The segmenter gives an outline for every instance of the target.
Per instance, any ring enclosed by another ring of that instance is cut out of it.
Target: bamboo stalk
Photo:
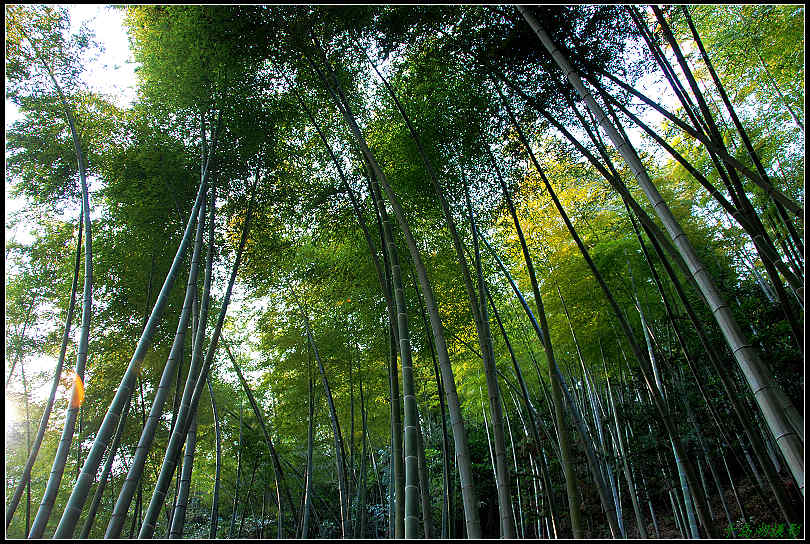
[[[770,373],[756,352],[744,338],[728,306],[720,295],[713,281],[658,191],[652,183],[643,166],[609,121],[604,113],[584,86],[575,70],[532,15],[520,6],[520,11],[576,90],[585,101],[633,172],[679,251],[688,265],[703,294],[751,389],[775,439],[788,463],[795,481],[804,497],[803,438],[799,437],[796,429],[801,428],[803,419],[771,377]],[[699,514],[704,520],[704,526],[708,527],[704,514]]]

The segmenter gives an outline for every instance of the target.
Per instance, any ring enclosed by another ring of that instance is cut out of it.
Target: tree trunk
[[[180,478],[179,494],[172,518],[172,522],[169,535],[169,538],[182,538],[190,490],[190,486],[197,439],[197,415],[195,414],[192,420],[191,426],[186,439],[186,446]]]
[[[404,435],[399,418],[399,387],[396,375],[395,353],[391,355],[392,364],[390,385],[392,393],[393,433],[393,449],[395,488],[395,538],[415,538],[418,525],[417,503],[418,485],[418,466],[416,454],[416,444],[414,415],[416,410],[413,377],[412,359],[405,298],[401,275],[401,269],[388,214],[377,188],[372,186],[371,195],[381,219],[381,228],[382,244],[387,254],[386,269],[389,273],[396,311],[397,321],[394,338],[398,340],[401,364],[404,404]],[[404,444],[404,466],[401,461]],[[404,442],[400,437],[404,436]]]
[[[510,514],[511,506],[511,498],[504,432],[502,408],[499,392],[493,348],[487,308],[486,288],[483,277],[478,240],[479,236],[476,226],[469,194],[469,190],[465,182],[465,195],[472,232],[477,276],[478,280],[478,299],[480,303],[478,310],[480,325],[480,336],[483,340],[481,347],[486,351],[482,351],[488,393],[490,412],[492,419],[494,444],[496,463],[496,477],[500,522],[501,538],[509,539],[514,538],[514,524]]]
[[[358,538],[365,538],[366,530],[366,473],[367,467],[366,463],[367,455],[367,417],[364,396],[362,374],[359,382],[360,392],[362,426],[362,455],[360,465],[359,492],[358,503],[360,517]]]
[[[183,348],[196,291],[196,287],[205,221],[206,205],[203,200],[198,210],[199,214],[191,263],[184,301],[172,347],[161,377],[150,412],[135,451],[135,455],[119,494],[105,534],[105,538],[115,538],[119,537],[133,497],[140,482],[148,453],[161,418],[162,409],[167,398],[176,366],[178,370],[178,388]],[[176,405],[173,415],[180,411]],[[176,400],[180,397],[175,392]]]
[[[449,496],[450,486],[450,467],[449,444],[446,425],[446,410],[443,391],[434,349],[427,318],[421,296],[417,289],[418,300],[425,331],[425,342],[429,347],[433,364],[433,369],[440,409],[441,419],[442,443],[442,480],[443,484],[442,505],[442,520],[441,539],[451,538],[449,530],[450,506]]]
[[[85,522],[81,532],[80,539],[88,538],[91,529],[93,525],[112,466],[122,436],[130,406],[131,406],[132,396],[124,407],[112,445],[108,454],[96,492]]]
[[[658,412],[670,435],[674,436],[673,427],[669,419],[668,412],[663,404],[655,384],[649,380],[645,367],[646,357],[644,352],[640,350],[624,317],[609,289],[602,278],[583,243],[558,200],[554,191],[544,173],[514,117],[506,102],[507,108],[518,134],[559,213],[589,267],[604,293],[621,325],[639,363],[639,368],[649,389]],[[705,521],[703,503],[703,496],[698,502],[698,512],[705,527],[710,527]],[[691,483],[695,481],[694,471],[689,466],[685,466]],[[681,448],[680,444],[676,442],[674,447]],[[598,479],[598,475],[594,473],[594,477]],[[572,405],[572,412],[576,412]],[[695,489],[694,483],[691,488]]]
[[[469,298],[480,346],[483,356],[489,394],[491,414],[493,419],[496,448],[499,457],[497,478],[498,482],[501,532],[503,538],[513,538],[514,527],[509,516],[509,497],[508,474],[506,468],[503,424],[498,397],[497,380],[493,371],[494,365],[489,328],[482,315],[486,310],[485,302],[479,307],[472,285],[460,240],[449,206],[439,183],[438,178],[416,131],[393,89],[363,49],[364,54],[385,86],[404,120],[416,145],[417,149],[442,206],[452,238]]]
[[[710,136],[717,147],[724,151],[728,151],[710,110],[670,28],[659,8],[654,5],[652,8],[667,40],[670,44],[697,100],[708,128]],[[762,245],[766,246],[769,252],[777,254],[772,241],[768,236],[755,210],[750,202],[735,170],[731,169],[727,172],[730,180],[729,192],[740,208],[746,215],[760,237],[753,240],[759,252],[762,252]],[[800,328],[796,320],[780,278],[770,261],[763,259],[766,270],[777,292],[780,306],[790,325],[799,349],[803,352]],[[772,185],[763,167],[729,101],[708,59],[696,34],[696,40],[723,99],[740,134],[761,178]],[[778,210],[784,210],[778,202],[775,202]],[[718,172],[722,174],[718,163]]]
[[[89,195],[86,179],[85,162],[71,107],[68,104],[57,82],[48,68],[49,73],[59,95],[71,132],[79,171],[82,195],[82,208],[84,223],[84,280],[81,327],[75,368],[74,372],[83,387],[85,369],[88,351],[90,320],[92,309],[92,242]],[[53,465],[43,497],[29,534],[28,538],[41,538],[50,516],[62,478],[73,435],[79,405],[73,406],[72,401],[66,412],[62,435],[58,445]],[[61,534],[58,527],[55,535]],[[74,394],[75,388],[79,384],[74,384]],[[69,500],[68,507],[72,506]]]
[[[309,393],[308,397],[309,411],[307,441],[306,482],[304,492],[305,495],[301,537],[303,539],[309,539],[309,521],[312,502],[313,455],[314,431],[314,411],[313,384],[310,365],[308,363],[308,389]]]
[[[547,321],[533,263],[512,200],[493,155],[487,146],[486,146],[498,180],[505,197],[509,211],[515,227],[530,280],[537,308],[540,328],[543,334],[539,337],[548,361],[556,429],[565,479],[571,524],[574,538],[584,538],[581,516],[581,506],[578,499],[576,478],[573,467],[573,459],[570,444],[570,439],[563,413],[559,378],[553,369],[556,364]]]
[[[675,273],[655,239],[651,237],[649,231],[644,229],[648,236],[695,330],[707,356],[710,366],[721,383],[726,397],[751,444],[758,459],[763,467],[771,489],[785,518],[790,522],[796,521],[801,517],[791,503],[773,467],[766,458],[764,448],[758,434],[751,425],[750,417],[746,416],[748,409],[743,407],[725,366],[720,361],[699,319],[691,305]],[[703,391],[702,382],[694,366],[676,325],[669,303],[664,295],[663,288],[651,262],[645,245],[637,232],[641,249],[647,260],[653,278],[656,283],[661,297],[679,341],[688,365],[715,421],[718,430],[726,442],[730,443],[723,430],[723,426],[715,414],[707,396]],[[630,217],[633,228],[637,229],[632,217]]]
[[[74,118],[73,109],[68,102],[48,63],[35,43],[22,31],[23,35],[32,46],[38,59],[46,70],[60,99],[62,109],[69,126],[78,168],[82,195],[81,200],[85,234],[84,280],[81,329],[76,361],[75,372],[83,387],[85,364],[86,366],[89,338],[90,317],[92,312],[92,240],[90,215],[89,194],[86,178],[86,164]],[[41,538],[51,513],[60,485],[74,430],[76,416],[79,406],[69,406],[66,415],[62,434],[43,498],[28,538]]]

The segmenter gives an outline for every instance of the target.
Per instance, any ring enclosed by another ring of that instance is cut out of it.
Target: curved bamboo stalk
[[[360,512],[359,531],[358,536],[363,539],[366,534],[366,519],[367,515],[366,510],[366,478],[367,464],[366,460],[368,452],[367,443],[368,443],[367,418],[363,385],[362,374],[359,383],[361,410],[362,432],[362,455],[360,465],[360,477],[358,499],[358,505]]]
[[[30,323],[29,319],[37,300],[35,296],[28,306],[21,330],[19,336],[21,342],[24,338],[25,332]],[[16,357],[13,359],[9,373],[5,383],[5,387],[7,390],[14,373],[17,363],[21,361],[23,357],[21,348],[16,350]],[[16,333],[16,326],[15,331]]]
[[[221,433],[220,422],[212,384],[209,376],[206,380],[211,401],[215,427],[216,452],[215,463],[215,476],[212,500],[211,518],[209,534],[209,538],[214,539],[216,538],[218,526],[218,507],[220,487],[221,459]]]
[[[490,399],[490,407],[494,430],[496,449],[498,453],[498,470],[496,475],[502,538],[513,538],[514,527],[508,514],[509,498],[508,471],[506,470],[503,425],[499,401],[492,401],[498,396],[497,387],[497,379],[494,373],[494,357],[488,324],[481,313],[486,311],[485,301],[480,307],[475,293],[461,242],[452,213],[439,181],[438,176],[424,148],[422,141],[394,90],[365,51],[355,40],[355,45],[364,55],[387,90],[406,125],[412,138],[416,144],[419,155],[440,202],[451,236],[468,296],[487,377],[487,383]]]
[[[203,345],[208,318],[214,254],[214,246],[216,199],[216,186],[212,184],[210,195],[208,226],[208,238],[205,273],[201,303],[192,323],[193,348],[188,375],[181,404],[181,412],[190,401],[192,380],[197,377],[201,363]],[[194,452],[196,445],[196,432],[197,420],[195,414],[191,419],[191,425],[185,438],[186,446],[174,501],[172,520],[168,534],[169,538],[181,538],[185,521],[186,506],[193,467]],[[202,128],[203,153],[205,154],[205,125],[203,121]]]
[[[396,321],[393,297],[390,287],[385,279],[390,266],[387,255],[386,246],[381,224],[379,224],[384,263],[384,268],[380,263],[377,253],[377,249],[364,218],[354,192],[332,148],[318,123],[300,95],[293,87],[287,76],[282,73],[282,77],[290,86],[299,103],[316,131],[337,170],[344,188],[348,195],[357,219],[362,230],[374,265],[389,315],[391,325]],[[394,478],[396,482],[397,510],[404,507],[404,467],[402,462],[400,433],[394,431],[394,456],[396,460],[394,464]],[[395,372],[390,376],[392,397],[392,427],[397,430],[401,427],[399,410],[397,377]],[[403,535],[404,527],[401,521],[397,524],[398,534]],[[373,189],[370,190],[375,208],[379,208]],[[404,509],[403,514],[399,516],[395,516],[397,520],[404,520]],[[396,354],[391,362],[396,369]],[[380,209],[377,216],[378,224]]]
[[[506,469],[503,424],[499,402],[497,388],[497,379],[494,372],[494,357],[488,323],[482,314],[486,312],[486,303],[482,300],[480,306],[475,294],[458,232],[449,205],[439,182],[438,176],[410,119],[394,90],[365,51],[355,40],[355,45],[364,55],[386,88],[409,131],[441,204],[449,229],[461,270],[468,296],[484,363],[490,400],[490,407],[495,437],[495,444],[499,459],[497,477],[501,533],[503,538],[513,538],[514,526],[508,514],[509,508],[509,496],[508,473]]]
[[[155,529],[160,509],[165,500],[168,486],[176,468],[176,463],[183,440],[188,432],[193,415],[196,411],[208,373],[210,369],[222,330],[236,277],[241,261],[251,222],[255,200],[255,191],[259,178],[258,173],[250,191],[250,201],[247,208],[237,251],[231,273],[217,321],[215,325],[202,368],[196,381],[188,410],[178,416],[175,432],[170,439],[167,450],[167,454],[174,462],[162,468],[140,530],[138,538],[151,538]]]
[[[20,367],[21,377],[23,384],[23,390],[25,402],[26,439],[27,452],[30,456],[31,447],[30,426],[30,413],[29,392],[28,383],[25,375],[24,366],[24,361],[21,357],[20,362]],[[27,534],[30,529],[31,492],[30,479],[26,487],[26,522],[25,533]]]
[[[442,442],[442,483],[443,481],[441,538],[450,538],[449,525],[450,511],[450,499],[449,495],[450,485],[450,471],[449,444],[446,425],[446,409],[443,390],[441,384],[441,380],[437,363],[433,341],[430,336],[430,328],[420,293],[416,285],[415,278],[412,277],[417,294],[421,314],[426,337],[425,342],[429,348],[433,365],[433,373],[437,389],[437,394],[439,401],[441,420]]]
[[[78,167],[82,197],[82,210],[85,234],[84,243],[84,279],[81,327],[76,359],[75,373],[83,383],[88,350],[90,321],[92,309],[92,241],[89,196],[86,174],[86,164],[74,117],[74,112],[55,77],[51,68],[37,46],[20,27],[21,32],[31,45],[37,57],[45,68],[59,96],[63,112],[69,125]],[[59,489],[71,443],[79,405],[67,410],[62,434],[43,498],[29,534],[29,538],[40,538],[47,524]]]
[[[191,314],[191,309],[195,297],[205,221],[206,207],[205,199],[203,197],[198,209],[190,215],[189,221],[192,222],[197,214],[197,225],[194,246],[184,300],[174,340],[144,427],[141,433],[132,463],[120,491],[105,533],[105,538],[116,538],[120,536],[132,500],[142,476],[148,453],[161,418],[162,409],[168,396],[172,380],[175,379],[175,366],[178,370],[178,388],[183,346]],[[202,197],[203,185],[198,199]],[[180,413],[176,408],[174,414]]]
[[[21,476],[6,510],[6,526],[8,530],[25,488],[30,479],[32,469],[38,455],[50,417],[63,368],[70,329],[73,318],[78,281],[78,277],[81,260],[81,247],[83,227],[84,224],[80,216],[76,248],[72,286],[59,356],[54,372],[50,393],[41,419],[40,424]]]
[[[419,421],[419,413],[417,413],[417,442],[418,474],[419,490],[421,501],[423,526],[424,530],[424,538],[429,539],[433,539],[433,527],[431,505],[431,497],[428,474],[428,470],[425,456],[424,435],[422,430],[422,426]]]
[[[399,319],[393,317],[399,313],[398,299],[393,294],[396,290],[394,278],[394,261],[391,257],[397,255],[392,236],[389,216],[386,210],[377,184],[373,183],[371,176],[367,176],[369,191],[375,211],[383,254],[386,291],[390,291],[394,301],[393,312],[389,312],[390,342],[389,386],[391,401],[391,442],[392,476],[393,480],[389,483],[393,489],[393,507],[390,511],[390,522],[392,530],[392,538],[404,538],[405,528],[405,503],[406,469],[403,454],[403,438],[404,438],[397,364],[397,353],[402,351],[399,323]],[[398,257],[395,264],[399,270]]]
[[[202,181],[179,247],[140,339],[111,404],[105,415],[90,451],[86,459],[79,477],[68,501],[55,535],[60,538],[71,538],[88,493],[89,488],[94,478],[107,444],[119,419],[127,396],[131,394],[144,357],[151,343],[153,334],[165,308],[169,293],[179,272],[180,264],[190,242],[192,226],[204,199],[206,183],[206,175]]]
[[[250,504],[251,495],[253,488],[253,484],[255,480],[255,476],[257,468],[259,463],[259,459],[256,459],[252,470],[250,482],[248,486],[248,491],[246,499],[242,511],[242,515],[240,519],[240,524],[236,536],[237,539],[241,539],[247,509]]]

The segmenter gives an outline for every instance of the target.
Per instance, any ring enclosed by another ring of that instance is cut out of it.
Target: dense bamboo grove
[[[804,535],[804,8],[800,6],[118,6],[137,67],[137,99],[129,106],[94,90],[85,77],[97,45],[87,26],[72,34],[66,7],[8,5],[6,9],[6,95],[21,115],[6,131],[6,193],[26,203],[6,223],[6,410],[6,526],[10,538],[614,538],[800,537]]]

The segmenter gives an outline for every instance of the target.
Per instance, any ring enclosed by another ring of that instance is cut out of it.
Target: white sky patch
[[[24,416],[18,406],[7,395],[5,398],[5,435],[7,436],[11,431],[16,422],[22,420]]]
[[[86,66],[83,78],[91,90],[110,95],[119,107],[131,106],[136,96],[135,64],[132,59],[127,35],[123,25],[124,14],[122,10],[102,5],[78,5],[69,6],[72,32],[77,31],[81,24],[86,22],[95,33],[95,39],[104,49],[95,61]]]

